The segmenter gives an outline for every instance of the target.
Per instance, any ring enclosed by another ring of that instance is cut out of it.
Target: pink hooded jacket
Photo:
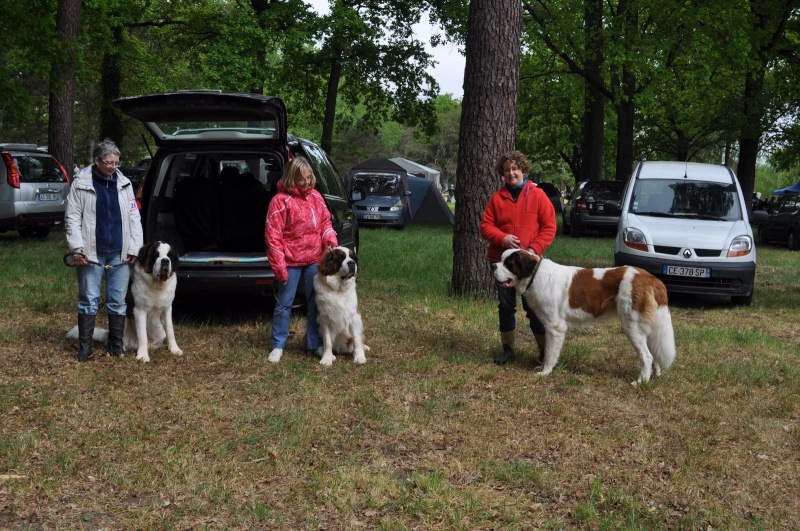
[[[324,249],[329,246],[338,246],[338,241],[332,226],[330,213],[321,194],[313,189],[306,193],[297,188],[288,192],[277,182],[278,193],[270,202],[265,225],[265,239],[267,247],[267,258],[277,280],[283,282],[288,279],[287,267],[307,266],[319,262]]]

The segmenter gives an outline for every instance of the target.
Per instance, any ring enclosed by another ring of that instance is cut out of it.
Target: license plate
[[[702,278],[710,278],[711,274],[711,269],[709,268],[674,266],[664,265],[662,271],[665,275],[689,277]]]
[[[37,196],[37,200],[40,201],[58,201],[60,198],[59,194],[53,193],[39,193]]]
[[[377,215],[364,215],[363,218],[369,220],[377,220],[381,219],[381,216]]]

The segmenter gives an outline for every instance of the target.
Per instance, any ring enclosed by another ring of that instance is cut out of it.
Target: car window
[[[324,195],[329,195],[339,197],[345,197],[344,190],[339,176],[335,169],[328,160],[321,148],[311,144],[303,143],[302,146],[310,161],[314,167],[318,176],[317,185],[318,190]]]
[[[352,185],[352,189],[362,191],[367,194],[380,195],[399,195],[400,191],[400,184],[398,174],[376,173],[359,173],[354,176]]]
[[[643,179],[637,182],[629,210],[634,213],[642,215],[663,215],[681,217],[692,217],[730,221],[741,219],[742,215],[735,184],[664,179],[666,180],[655,180]]]
[[[598,181],[588,183],[583,191],[582,196],[587,197],[593,197],[595,201],[621,200],[624,183],[620,181]]]
[[[67,182],[67,179],[54,158],[46,155],[28,154],[13,156],[20,174],[20,182],[25,183],[60,182]]]

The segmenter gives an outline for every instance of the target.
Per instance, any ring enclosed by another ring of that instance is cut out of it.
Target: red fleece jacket
[[[488,258],[491,263],[499,262],[504,251],[503,240],[508,234],[516,235],[520,240],[520,248],[533,251],[541,256],[554,239],[557,229],[554,207],[546,193],[530,181],[526,181],[515,203],[510,192],[505,185],[491,197],[483,214],[480,230],[482,237],[489,242]]]

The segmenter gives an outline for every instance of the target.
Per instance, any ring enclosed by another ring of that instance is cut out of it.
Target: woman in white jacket
[[[72,183],[65,214],[66,237],[70,252],[75,254],[79,293],[78,309],[79,351],[76,357],[78,361],[87,361],[91,355],[93,334],[104,271],[106,275],[106,302],[109,326],[109,347],[111,355],[119,356],[125,351],[122,342],[126,312],[126,297],[130,275],[130,264],[134,263],[143,241],[141,221],[132,183],[118,169],[120,165],[120,151],[113,141],[107,139],[97,144],[93,152],[93,163],[81,171]]]

